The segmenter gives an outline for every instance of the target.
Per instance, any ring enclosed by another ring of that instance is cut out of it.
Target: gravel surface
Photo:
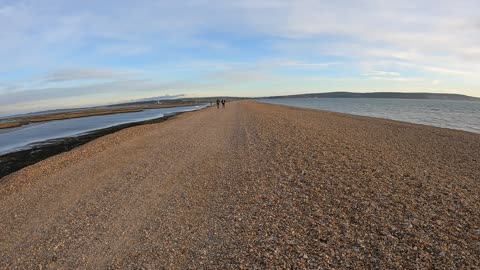
[[[480,135],[471,133],[379,119],[243,101],[228,104],[225,110],[210,109],[183,114],[163,123],[134,127],[101,138],[68,152],[50,158],[3,178],[0,185],[0,269],[167,269],[232,268],[238,269],[299,268],[442,269],[479,269],[480,263]]]

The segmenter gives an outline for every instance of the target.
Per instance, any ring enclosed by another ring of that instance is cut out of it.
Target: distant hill
[[[391,92],[378,92],[364,93],[342,92],[330,92],[326,93],[300,94],[295,95],[277,96],[272,96],[267,98],[378,98],[401,99],[426,99],[449,100],[477,101],[480,101],[480,98],[457,94],[430,93],[413,93]]]

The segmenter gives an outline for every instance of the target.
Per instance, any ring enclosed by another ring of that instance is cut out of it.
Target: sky
[[[236,1],[196,0],[172,1],[138,0],[134,1],[112,0],[61,1],[57,0],[0,0],[0,116],[41,110],[109,104],[151,97],[246,96],[262,96],[337,91],[370,92],[380,91],[457,93],[480,97],[480,0],[436,0],[402,1],[372,0],[345,1],[301,0],[290,1],[276,0],[240,0]]]

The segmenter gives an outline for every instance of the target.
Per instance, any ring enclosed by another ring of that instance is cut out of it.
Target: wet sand
[[[105,136],[70,151],[47,159],[3,178],[0,188],[0,268],[79,268],[86,269],[231,268],[408,268],[480,268],[480,135],[466,132],[371,118],[244,101],[227,104],[226,110],[209,109],[185,114],[161,123],[130,128]]]

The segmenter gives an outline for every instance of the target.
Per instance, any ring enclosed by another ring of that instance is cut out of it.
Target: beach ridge
[[[480,236],[480,134],[379,119],[246,101],[226,103],[226,109],[209,108],[196,112],[184,113],[168,121],[129,128],[104,136],[72,150],[42,161],[3,178],[0,188],[0,269],[49,267],[54,268],[203,268],[436,268],[443,269],[480,267],[478,240]]]

